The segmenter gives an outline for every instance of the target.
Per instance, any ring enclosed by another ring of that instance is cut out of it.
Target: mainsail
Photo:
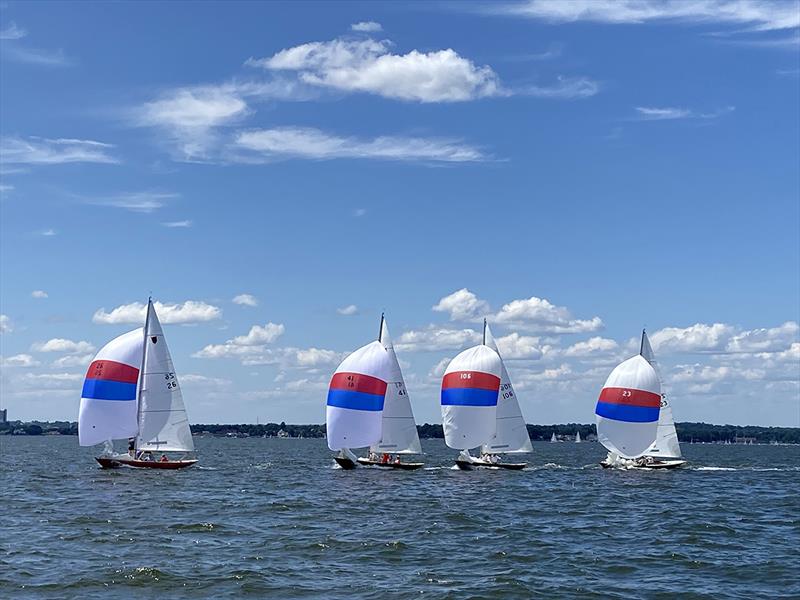
[[[643,356],[636,355],[617,366],[610,374],[600,394],[596,407],[596,417],[598,440],[610,451],[624,458],[636,458],[643,455],[656,438],[659,417],[661,396],[661,386],[655,370]]]
[[[482,452],[491,454],[502,453],[519,453],[532,452],[532,446],[525,421],[508,373],[488,324],[484,321],[484,343],[499,355],[501,366],[501,374],[496,416],[496,434],[482,446]]]
[[[492,438],[496,432],[497,403],[502,371],[502,365],[499,355],[486,345],[479,345],[461,352],[450,362],[443,376],[441,394],[441,406],[445,439],[447,445],[455,449],[464,450],[482,445]]]
[[[194,450],[194,446],[187,414],[173,364],[160,323],[156,314],[152,301],[148,301],[145,329],[145,346],[139,405],[139,434],[136,441],[136,450],[190,452]]]
[[[422,450],[412,409],[400,366],[395,352],[385,319],[382,314],[379,340],[388,355],[389,371],[382,416],[382,432],[380,441],[371,446],[371,451],[378,453],[421,454]]]
[[[673,417],[671,406],[664,391],[664,381],[646,332],[643,330],[640,353],[650,364],[654,368],[662,386],[662,394],[656,440],[644,454],[660,457],[671,458],[681,458],[682,456]]]
[[[337,368],[331,380],[327,399],[326,414],[327,440],[330,450],[365,447],[376,443],[381,439],[382,427],[382,416],[387,388],[387,383],[391,378],[391,367],[389,354],[380,341],[375,341],[351,353]]]
[[[143,329],[139,327],[114,339],[101,348],[88,368],[81,396],[78,421],[79,445],[88,446],[111,440],[131,438],[138,433],[137,407],[137,386],[142,362],[143,342]]]

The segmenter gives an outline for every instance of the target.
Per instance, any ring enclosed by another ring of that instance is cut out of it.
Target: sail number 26
[[[168,372],[170,373],[165,373],[165,377],[166,385],[167,389],[172,390],[178,388],[178,383],[173,372]]]

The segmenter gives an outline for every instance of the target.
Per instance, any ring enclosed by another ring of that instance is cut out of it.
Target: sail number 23
[[[165,374],[165,378],[166,384],[167,389],[172,390],[176,389],[178,387],[178,383],[174,373],[170,372]]]

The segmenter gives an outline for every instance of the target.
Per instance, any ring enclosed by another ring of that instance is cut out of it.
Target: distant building
[[[7,423],[7,409],[0,409],[0,423],[4,424]]]

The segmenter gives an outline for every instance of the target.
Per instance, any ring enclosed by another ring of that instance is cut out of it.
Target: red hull
[[[120,457],[97,457],[96,461],[105,469],[117,468],[123,465],[138,468],[165,469],[172,470],[186,468],[191,466],[199,461],[196,459],[177,461],[143,461],[130,458]]]

